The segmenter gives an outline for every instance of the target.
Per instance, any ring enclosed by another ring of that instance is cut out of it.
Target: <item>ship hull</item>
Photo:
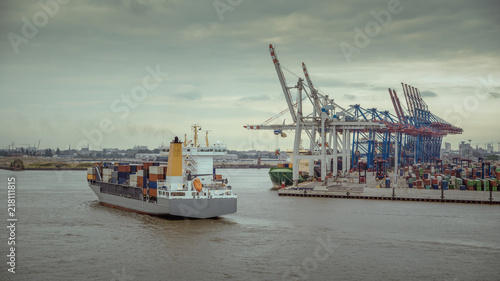
[[[163,216],[174,216],[203,219],[216,217],[233,213],[237,211],[237,202],[236,198],[189,198],[169,199],[157,198],[157,202],[149,202],[135,198],[129,194],[131,192],[123,192],[119,194],[111,194],[100,191],[104,189],[97,183],[89,182],[89,186],[97,196],[101,204],[107,206],[136,212],[145,214]],[[135,188],[117,185],[113,185],[116,189],[123,190],[134,190]],[[112,184],[105,184],[108,191]],[[141,195],[142,197],[142,188]]]
[[[273,189],[276,189],[281,188],[283,183],[284,183],[285,186],[289,186],[293,185],[293,169],[288,167],[273,167],[272,169],[271,167],[268,173],[273,184]],[[302,177],[299,174],[299,183],[304,181]]]

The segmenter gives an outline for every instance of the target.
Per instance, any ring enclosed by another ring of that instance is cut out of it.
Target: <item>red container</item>
[[[149,167],[153,166],[153,163],[151,162],[144,162],[143,165],[143,170],[148,170],[149,168]]]
[[[149,192],[149,196],[152,196],[157,197],[157,189],[151,189],[150,187]]]
[[[147,195],[147,189],[145,188],[143,188],[143,194],[144,196]]]

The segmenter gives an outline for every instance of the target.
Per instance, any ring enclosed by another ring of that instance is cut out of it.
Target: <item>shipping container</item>
[[[119,166],[118,171],[121,172],[126,172],[130,173],[131,169],[132,168],[128,165],[119,165],[118,168]]]
[[[163,175],[164,173],[164,168],[160,166],[151,166],[149,169],[150,175],[153,174],[159,175]]]
[[[446,180],[442,180],[441,182],[441,186],[443,190],[448,190],[448,182]]]
[[[148,185],[150,189],[157,189],[157,183],[155,182],[150,181]]]
[[[156,181],[165,179],[164,175],[162,175],[150,174],[149,177],[149,181],[153,181],[156,182]]]
[[[150,187],[149,192],[149,196],[157,197],[157,189],[151,189]]]

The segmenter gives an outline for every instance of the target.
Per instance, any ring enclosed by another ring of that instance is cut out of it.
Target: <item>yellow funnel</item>
[[[167,175],[168,177],[177,176],[182,176],[182,142],[179,141],[177,137],[175,137],[174,141],[170,142],[170,147],[168,159]]]

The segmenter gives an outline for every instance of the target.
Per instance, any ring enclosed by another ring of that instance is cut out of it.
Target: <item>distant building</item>
[[[143,146],[135,145],[133,148],[133,150],[139,150],[137,151],[142,150],[148,150],[148,146]]]
[[[450,152],[451,150],[451,144],[447,142],[445,142],[445,150],[446,152]]]
[[[488,143],[487,146],[487,153],[491,153],[489,154],[493,153],[493,149],[494,151],[493,146],[493,144],[492,143]]]

